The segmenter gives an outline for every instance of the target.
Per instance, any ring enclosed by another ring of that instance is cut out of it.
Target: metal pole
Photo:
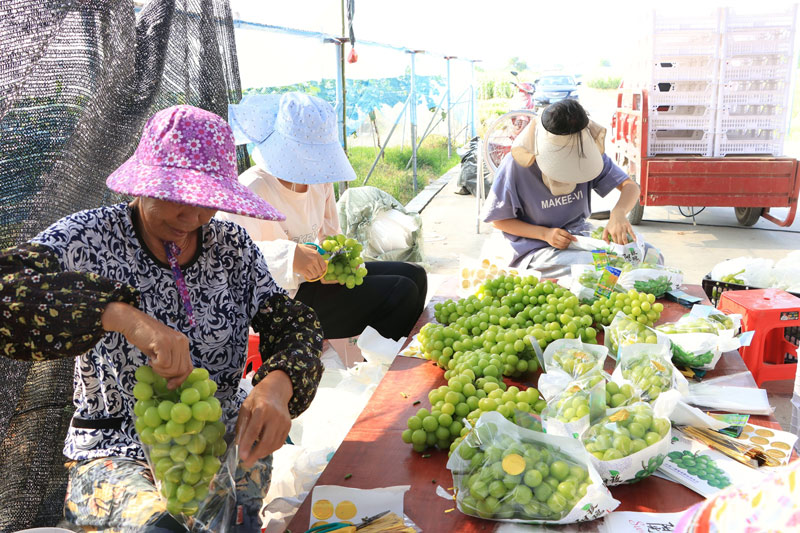
[[[410,129],[412,152],[412,167],[413,185],[415,196],[418,190],[417,161],[417,103],[415,81],[415,58],[417,51],[407,51],[411,56],[411,69],[410,92]]]
[[[432,114],[431,118],[417,144],[418,148],[429,134],[432,133],[435,128],[442,120],[438,113],[442,108],[444,101],[446,95],[443,96],[439,103]],[[408,169],[411,164],[411,160],[410,159],[405,168]]]
[[[470,112],[470,134],[473,139],[476,135],[475,115],[476,99],[475,74],[475,60],[471,60],[471,79],[470,83],[471,95],[470,103],[471,101]]]
[[[447,72],[447,127],[448,153],[448,160],[452,155],[452,144],[451,121],[451,112],[452,108],[451,97],[451,73],[450,62],[455,56],[445,56]]]
[[[337,73],[336,84],[336,100],[335,111],[337,116],[338,134],[340,143],[346,152],[346,126],[345,107],[344,100],[345,96],[344,85],[344,58],[343,49],[344,47],[342,39],[331,39],[325,41],[335,44]],[[347,189],[347,182],[339,182],[339,196]]]
[[[411,98],[407,98],[398,116],[384,141],[383,145],[380,150],[369,171],[364,181],[363,185],[366,185],[376,166],[388,144],[389,140],[396,128],[402,118],[405,125],[405,112]]]
[[[480,228],[481,224],[480,215],[484,193],[483,170],[483,155],[479,142],[477,152],[477,158],[476,189],[476,233],[480,234],[481,229]]]

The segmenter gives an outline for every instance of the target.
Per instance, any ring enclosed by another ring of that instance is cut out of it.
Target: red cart
[[[790,226],[794,220],[798,199],[798,161],[792,158],[761,156],[706,157],[702,156],[648,156],[648,94],[646,89],[629,89],[621,88],[617,100],[617,108],[612,121],[612,143],[615,160],[641,187],[640,201],[629,216],[632,225],[641,222],[645,206],[686,206],[733,207],[740,225],[751,226],[763,217],[780,226]],[[769,214],[770,208],[789,207],[788,217],[781,221]]]

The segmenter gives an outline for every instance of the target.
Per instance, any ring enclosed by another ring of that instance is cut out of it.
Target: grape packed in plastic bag
[[[655,406],[642,402],[636,403],[630,406],[609,410],[606,416],[590,427],[582,437],[582,441],[587,451],[591,453],[594,465],[608,486],[639,481],[652,474],[662,463],[669,447],[671,432],[671,426],[668,417],[671,402],[660,401]]]
[[[649,294],[653,294],[657,298],[661,298],[666,292],[679,288],[683,281],[683,275],[679,270],[657,265],[642,263],[636,266],[629,264],[622,268],[622,272],[617,282],[618,286],[626,290],[632,289]]]
[[[659,341],[659,337],[664,337],[655,330],[646,326],[640,322],[620,311],[615,316],[610,325],[604,327],[605,333],[605,345],[609,348],[610,352],[616,355],[622,347],[634,344],[655,344]]]
[[[224,518],[233,512],[235,488],[233,477],[239,457],[235,446],[229,450],[225,438],[226,426],[221,420],[222,412],[219,400],[214,396],[217,387],[205,369],[195,368],[183,384],[175,390],[168,390],[165,378],[155,374],[150,366],[143,365],[134,373],[137,381],[132,392],[136,400],[134,411],[136,429],[157,487],[167,501],[167,511],[185,524],[191,524],[197,529],[204,525],[215,524],[209,531],[224,531],[228,523]]]
[[[603,240],[584,236],[576,235],[576,240],[570,243],[569,248],[587,251],[604,250],[611,256],[616,256],[622,259],[627,263],[637,265],[642,262],[645,256],[645,242],[641,235],[637,234],[634,241],[628,243],[623,245],[614,243],[607,243]],[[614,264],[610,266],[618,266]]]
[[[545,398],[549,399],[566,388],[569,383],[596,370],[602,370],[609,350],[606,347],[594,344],[585,344],[579,339],[557,339],[548,345],[543,354],[539,352],[539,345],[533,346],[542,361],[545,373],[540,376],[538,386],[540,391]]]
[[[741,315],[726,315],[709,306],[702,306],[696,305],[689,314],[683,316],[675,323],[661,325],[655,329],[667,335],[672,344],[672,353],[673,361],[682,366],[704,370],[712,370],[723,353],[727,351],[737,350],[740,346],[740,342],[733,336],[740,326]]]
[[[605,412],[606,404],[606,390],[604,377],[602,372],[595,370],[593,373],[570,383],[566,388],[550,400],[542,413],[547,433],[556,435],[571,436],[578,439],[588,428],[592,421]]]
[[[596,270],[593,265],[579,264],[575,264],[571,266],[571,279],[568,287],[571,292],[576,295],[581,303],[593,303],[596,299],[595,292],[603,270]]]
[[[545,434],[520,427],[505,419],[499,413],[489,412],[481,416],[476,425],[453,452],[446,466],[452,472],[458,509],[463,513],[489,519],[517,522],[565,524],[596,519],[615,509],[619,504],[604,485],[582,444],[576,439]]]
[[[675,367],[671,362],[671,345],[668,339],[660,338],[656,344],[636,344],[625,346],[620,350],[616,366],[611,378],[620,385],[631,383],[644,402],[653,402],[664,392],[673,389],[678,390],[682,396],[688,394],[688,383],[685,378]]]

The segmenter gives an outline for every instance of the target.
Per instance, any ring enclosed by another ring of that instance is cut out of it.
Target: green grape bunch
[[[635,281],[634,286],[635,290],[641,293],[651,294],[658,298],[662,297],[667,292],[674,288],[670,279],[668,276],[659,276],[659,277],[645,281]]]
[[[624,362],[622,368],[622,376],[632,382],[635,387],[642,391],[642,399],[647,402],[651,402],[657,399],[660,394],[665,391],[670,389],[672,385],[672,367],[670,363],[661,361],[647,354],[643,354],[638,357],[632,358]]]
[[[622,408],[592,425],[581,439],[587,451],[600,461],[618,460],[640,451],[661,441],[670,432],[670,423],[668,419],[655,417],[649,405],[641,403],[633,406]]]
[[[512,518],[535,520],[558,520],[567,515],[586,493],[591,481],[587,470],[554,447],[532,442],[518,441],[507,435],[490,436],[491,428],[487,425],[478,428],[467,436],[455,452],[466,464],[466,471],[459,482],[460,487],[457,498],[459,507],[464,513],[485,518],[505,519]]]
[[[197,512],[198,506],[207,496],[211,482],[221,467],[220,457],[226,452],[227,445],[224,439],[226,428],[221,420],[222,412],[219,400],[214,396],[217,386],[205,369],[195,368],[183,384],[175,390],[168,390],[166,379],[155,374],[150,366],[144,365],[136,369],[133,394],[136,399],[134,407],[135,427],[141,442],[148,449],[154,476],[160,482],[160,491],[167,501],[167,510],[174,515],[182,514],[190,516]]]
[[[647,326],[652,326],[659,319],[664,308],[663,304],[656,301],[656,296],[631,289],[626,292],[612,292],[608,297],[602,296],[590,305],[589,312],[596,323],[608,326],[620,311],[629,316],[633,320]]]
[[[553,362],[555,366],[563,370],[574,378],[578,378],[587,374],[593,370],[597,369],[601,370],[599,356],[591,351],[571,348],[556,350],[553,356]]]
[[[327,237],[322,241],[321,246],[325,252],[325,257],[328,261],[328,267],[324,279],[328,281],[334,281],[350,289],[362,284],[367,272],[362,255],[363,246],[356,240],[340,234]]]

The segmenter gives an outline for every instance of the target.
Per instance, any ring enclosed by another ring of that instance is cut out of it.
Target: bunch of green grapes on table
[[[620,311],[642,324],[650,327],[659,319],[664,308],[662,303],[656,301],[656,297],[651,294],[642,293],[632,289],[625,292],[613,292],[607,297],[601,297],[590,305],[590,313],[596,323],[610,325],[615,316]]]
[[[328,281],[335,281],[351,289],[363,283],[363,278],[368,274],[361,254],[363,247],[357,240],[340,235],[326,237],[320,245],[325,252],[325,257],[328,261],[328,267],[324,279]]]
[[[168,390],[165,378],[155,374],[150,366],[143,365],[135,371],[136,382],[132,392],[137,401],[134,407],[135,427],[141,441],[148,451],[154,475],[160,484],[160,490],[167,501],[167,509],[170,513],[190,516],[197,512],[199,503],[204,500],[209,490],[209,485],[221,466],[220,458],[227,448],[224,436],[226,429],[221,419],[222,411],[219,400],[214,396],[217,386],[205,369],[195,368],[183,384],[174,391]]]
[[[697,317],[685,316],[675,323],[669,323],[658,326],[655,329],[666,334],[704,333],[717,334],[723,329],[722,323],[710,320],[704,317]]]
[[[578,378],[587,374],[596,369],[603,370],[600,367],[601,362],[598,355],[591,351],[572,348],[556,350],[553,356],[553,362],[555,366],[563,370],[574,378]]]
[[[682,452],[677,451],[671,452],[667,455],[670,461],[678,467],[687,471],[687,473],[704,481],[711,487],[722,489],[732,484],[724,470],[718,467],[711,457],[699,453],[695,454],[687,450]]]
[[[649,405],[640,403],[630,407],[623,407],[592,425],[582,438],[586,450],[599,460],[604,461],[618,460],[640,451],[661,441],[670,432],[670,423],[668,419],[655,417]]]
[[[467,437],[454,452],[467,463],[466,470],[459,479],[458,505],[463,512],[485,518],[512,518],[536,520],[558,520],[566,516],[586,493],[591,481],[587,470],[555,448],[538,443],[517,441],[506,435],[492,435],[491,424],[479,427]]]

